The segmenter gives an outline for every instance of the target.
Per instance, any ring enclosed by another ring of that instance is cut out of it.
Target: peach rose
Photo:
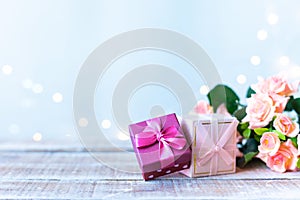
[[[252,94],[251,98],[247,98],[248,105],[246,109],[246,113],[247,113],[246,117],[241,121],[245,122],[249,122],[249,128],[251,129],[260,128],[265,126],[269,124],[269,122],[273,119],[275,112],[275,107],[273,104],[273,100],[267,94],[263,94],[259,93],[260,94]]]
[[[289,96],[298,91],[299,82],[297,85],[297,83],[293,85],[290,84],[283,75],[276,75],[278,76],[273,76],[267,79],[267,80],[269,83],[269,87],[270,91],[271,91],[277,94],[284,96]]]
[[[273,101],[273,103],[275,107],[275,112],[280,113],[282,113],[283,112],[285,108],[287,103],[288,103],[289,97],[280,96],[280,95],[273,93],[274,94],[270,94],[270,96]]]
[[[280,139],[279,139],[277,134],[273,132],[265,132],[262,136],[260,140],[260,145],[258,147],[259,152],[263,154],[267,154],[271,156],[275,155],[277,152],[280,146]]]
[[[284,172],[288,170],[293,171],[295,171],[297,168],[297,163],[298,157],[297,159],[298,150],[295,148],[290,139],[288,139],[287,142],[283,142],[280,146],[280,147],[276,154],[267,158],[267,162],[266,163],[268,167],[275,171],[280,172]]]
[[[274,128],[278,131],[279,131],[285,135],[289,137],[296,137],[299,133],[299,124],[292,121],[289,117],[284,114],[278,114],[276,118],[273,123]]]
[[[251,88],[257,93],[267,93],[271,94],[274,93],[283,96],[289,96],[298,91],[299,83],[299,81],[297,81],[292,84],[288,83],[288,82],[284,74],[279,74],[279,75],[268,77],[270,78],[260,80],[257,84],[252,85]]]
[[[260,153],[260,152],[255,156],[260,159],[264,162],[267,163],[267,162],[269,155],[268,154]]]
[[[213,112],[213,107],[209,105],[206,101],[202,100],[200,100],[194,108],[194,111],[199,114],[212,114]]]
[[[266,79],[262,79],[257,82],[259,83],[253,84],[251,86],[251,88],[257,93],[261,93],[266,94],[270,92],[269,87],[269,81],[266,80]]]

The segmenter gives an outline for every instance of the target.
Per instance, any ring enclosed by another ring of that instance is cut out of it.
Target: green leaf
[[[292,102],[293,104],[294,98],[293,96],[290,96],[290,98],[285,108],[285,111],[292,111],[293,109]]]
[[[246,154],[242,157],[244,158],[239,159],[237,165],[241,168],[243,167],[253,159],[258,153],[259,152],[250,152]]]
[[[286,141],[284,140],[286,140],[286,136],[282,133],[280,131],[274,130],[274,132],[278,135],[279,139]]]
[[[300,157],[297,162],[297,168],[300,168]]]
[[[297,137],[292,137],[294,138],[290,138],[293,144],[296,148],[298,148]]]
[[[237,160],[237,166],[242,167],[243,167],[257,154],[258,150],[258,148],[259,142],[257,141],[253,138],[248,138],[246,142],[240,149],[241,151],[244,155],[242,158],[238,159]]]
[[[261,136],[260,136],[256,134],[255,133],[254,138],[257,142],[260,142]]]
[[[243,130],[248,128],[249,124],[249,122],[243,122],[239,123],[239,124],[241,128],[242,130],[243,128]]]
[[[243,134],[243,137],[247,139],[250,138],[251,134],[251,130],[248,128],[244,130],[242,134]]]
[[[246,111],[246,107],[245,107],[243,108],[242,108],[238,110],[237,110],[232,114],[241,122],[243,118],[247,115]]]
[[[237,127],[237,131],[240,133],[243,133],[244,130],[248,128],[249,124],[248,122],[243,122],[239,123]]]
[[[257,128],[253,130],[255,131],[254,132],[258,135],[260,136],[264,133],[269,131],[269,129],[267,128]]]
[[[210,104],[214,109],[215,112],[219,106],[223,103],[225,104],[227,109],[230,114],[232,114],[237,110],[239,101],[240,100],[236,93],[230,88],[228,86],[224,85],[218,85],[212,89],[208,94],[207,96],[209,100]]]
[[[255,156],[259,153],[257,152],[250,152],[244,155],[245,161],[246,163],[250,162],[253,158]]]
[[[298,115],[300,115],[300,98],[297,98],[292,101],[292,105],[293,109],[297,112]]]
[[[249,98],[251,97],[251,95],[256,93],[250,86],[247,91],[246,97]]]

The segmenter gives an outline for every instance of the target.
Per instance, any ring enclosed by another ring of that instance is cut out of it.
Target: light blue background
[[[40,143],[54,141],[77,141],[76,131],[73,120],[72,99],[75,81],[82,64],[92,51],[103,42],[112,37],[123,32],[145,27],[169,29],[185,35],[195,41],[204,48],[215,64],[223,82],[233,88],[245,102],[244,95],[249,85],[256,82],[258,76],[265,77],[286,70],[293,79],[300,78],[299,70],[300,56],[300,2],[295,0],[285,1],[263,1],[259,0],[251,1],[200,1],[165,1],[157,0],[145,1],[138,0],[134,1],[58,0],[0,0],[0,67],[7,65],[11,66],[13,70],[11,74],[0,73],[0,143],[27,141],[32,143],[35,132],[39,132],[42,136]],[[141,120],[147,116],[152,105],[159,103],[167,108],[174,107],[176,112],[180,112],[180,107],[171,94],[161,88],[146,88],[133,98],[134,105],[129,102],[129,112],[135,121]],[[205,80],[193,76],[188,65],[184,66],[180,59],[161,53],[146,51],[140,54],[132,55],[120,61],[119,66],[124,62],[134,65],[146,64],[153,61],[172,66],[187,79],[199,99],[206,99],[198,90]],[[33,84],[39,84],[43,86],[43,92],[38,94],[29,89],[24,88],[22,84],[27,79],[32,80]],[[268,32],[268,38],[262,41],[257,38],[257,32],[262,29]],[[63,101],[59,103],[53,102],[52,95],[57,92],[63,94]],[[273,13],[278,16],[278,23],[273,25],[268,23],[268,16]],[[257,56],[261,57],[261,63],[255,67],[250,61],[251,56]],[[247,81],[243,84],[239,84],[236,79],[239,74],[246,75]],[[280,56],[288,56],[290,61],[286,66],[280,63]],[[110,79],[108,74],[106,86],[108,93],[113,91],[113,84],[108,83]],[[102,93],[95,95],[96,101],[103,98]],[[156,101],[147,101],[149,94]],[[111,135],[112,139],[117,140],[117,136]],[[96,110],[97,114],[102,114],[100,110]],[[117,64],[113,70],[118,71]]]

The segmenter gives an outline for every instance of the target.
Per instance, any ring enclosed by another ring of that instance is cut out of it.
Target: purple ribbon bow
[[[161,120],[157,119],[154,119],[146,121],[147,125],[145,129],[141,132],[135,135],[135,141],[137,148],[141,148],[149,146],[154,144],[158,142],[159,146],[159,155],[161,163],[161,168],[164,168],[175,162],[175,158],[172,149],[176,149],[180,150],[183,149],[186,144],[186,139],[185,139],[183,134],[175,127],[177,126],[172,126],[165,128],[162,124]]]

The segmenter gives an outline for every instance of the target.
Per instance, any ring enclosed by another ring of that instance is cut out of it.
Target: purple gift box
[[[179,123],[175,114],[171,114],[164,116],[155,118],[134,124],[129,125],[129,130],[131,139],[136,156],[140,167],[142,171],[143,178],[146,180],[150,180],[154,178],[168,174],[185,169],[189,168],[191,159],[191,152],[190,145],[187,140],[186,137],[180,127]]]

